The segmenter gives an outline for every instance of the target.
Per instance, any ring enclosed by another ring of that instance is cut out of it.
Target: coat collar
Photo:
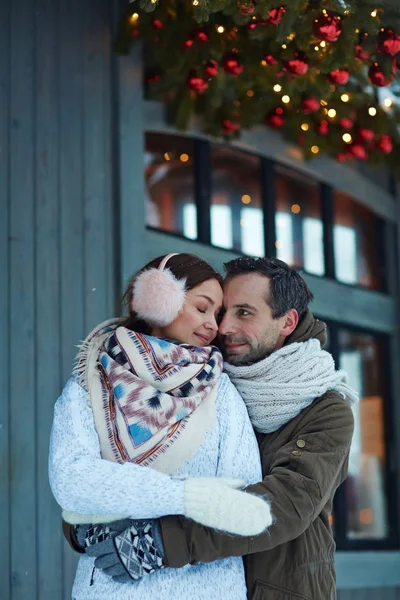
[[[324,347],[327,341],[327,327],[326,323],[315,318],[309,309],[305,315],[291,335],[286,338],[284,345],[286,345],[297,342],[304,342],[310,339],[315,339],[319,340],[322,348]]]

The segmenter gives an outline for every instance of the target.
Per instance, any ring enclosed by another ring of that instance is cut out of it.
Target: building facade
[[[240,141],[229,146],[204,137],[195,123],[185,136],[169,126],[163,106],[144,99],[142,58],[139,47],[128,57],[113,56],[112,41],[121,6],[109,0],[33,0],[6,0],[0,4],[0,252],[1,260],[0,313],[2,338],[0,376],[0,519],[4,551],[0,565],[0,600],[59,600],[69,598],[76,558],[62,539],[59,510],[50,493],[47,478],[48,443],[54,403],[69,375],[77,344],[96,323],[118,313],[121,292],[130,275],[151,258],[172,251],[198,253],[217,267],[237,254],[276,255],[301,270],[315,295],[312,311],[329,324],[329,348],[338,364],[347,370],[362,399],[355,414],[356,428],[347,483],[338,492],[332,521],[337,541],[338,596],[340,600],[393,600],[400,597],[399,507],[400,383],[398,261],[399,200],[395,183],[387,173],[351,168],[323,158],[304,164],[297,150],[266,129],[245,133]]]

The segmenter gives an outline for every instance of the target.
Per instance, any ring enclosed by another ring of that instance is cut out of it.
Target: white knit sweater
[[[56,404],[50,446],[49,469],[50,484],[55,498],[63,509],[83,513],[116,513],[138,518],[151,518],[171,514],[183,514],[183,482],[162,474],[154,470],[130,463],[122,465],[102,460],[89,399],[84,390],[71,378]],[[94,560],[85,555],[80,558],[72,594],[73,600],[165,600],[165,598],[203,600],[246,600],[246,591],[242,558],[229,558],[212,563],[175,569],[163,569],[133,584],[118,584],[96,569],[90,586]],[[212,429],[205,434],[203,442],[191,459],[180,468],[176,475],[192,477],[212,476],[242,478],[250,484],[261,480],[261,469],[258,445],[242,399],[225,374],[221,376],[216,405],[217,419]]]

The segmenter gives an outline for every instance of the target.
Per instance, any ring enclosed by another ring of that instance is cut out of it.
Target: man
[[[355,393],[345,384],[343,372],[335,371],[331,356],[320,349],[326,340],[326,325],[314,318],[307,308],[313,297],[305,282],[296,271],[278,259],[254,259],[243,257],[225,264],[224,312],[219,331],[226,362],[226,371],[243,396],[259,442],[264,478],[262,482],[248,487],[246,491],[267,496],[271,503],[274,523],[265,534],[252,538],[233,537],[204,527],[180,517],[166,517],[158,521],[136,522],[126,529],[113,532],[118,543],[110,539],[86,548],[88,553],[98,557],[95,565],[117,579],[127,581],[150,572],[159,567],[152,563],[152,544],[156,545],[163,558],[163,567],[177,567],[198,562],[209,562],[229,556],[244,556],[249,599],[257,600],[275,600],[295,598],[306,600],[332,600],[336,599],[334,560],[334,543],[330,525],[333,497],[337,488],[346,479],[348,459],[353,430],[353,417],[350,404],[356,401]],[[69,529],[69,540],[75,547],[98,541],[84,531],[78,532],[78,541]],[[123,554],[115,549],[124,546]]]

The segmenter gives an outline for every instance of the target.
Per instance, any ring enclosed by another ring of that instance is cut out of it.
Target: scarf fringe
[[[119,326],[121,322],[121,318],[113,318],[103,322],[95,327],[81,343],[77,346],[78,350],[73,366],[72,373],[79,385],[88,392],[89,388],[88,359],[92,352],[98,352],[104,339],[101,333],[111,332]]]

